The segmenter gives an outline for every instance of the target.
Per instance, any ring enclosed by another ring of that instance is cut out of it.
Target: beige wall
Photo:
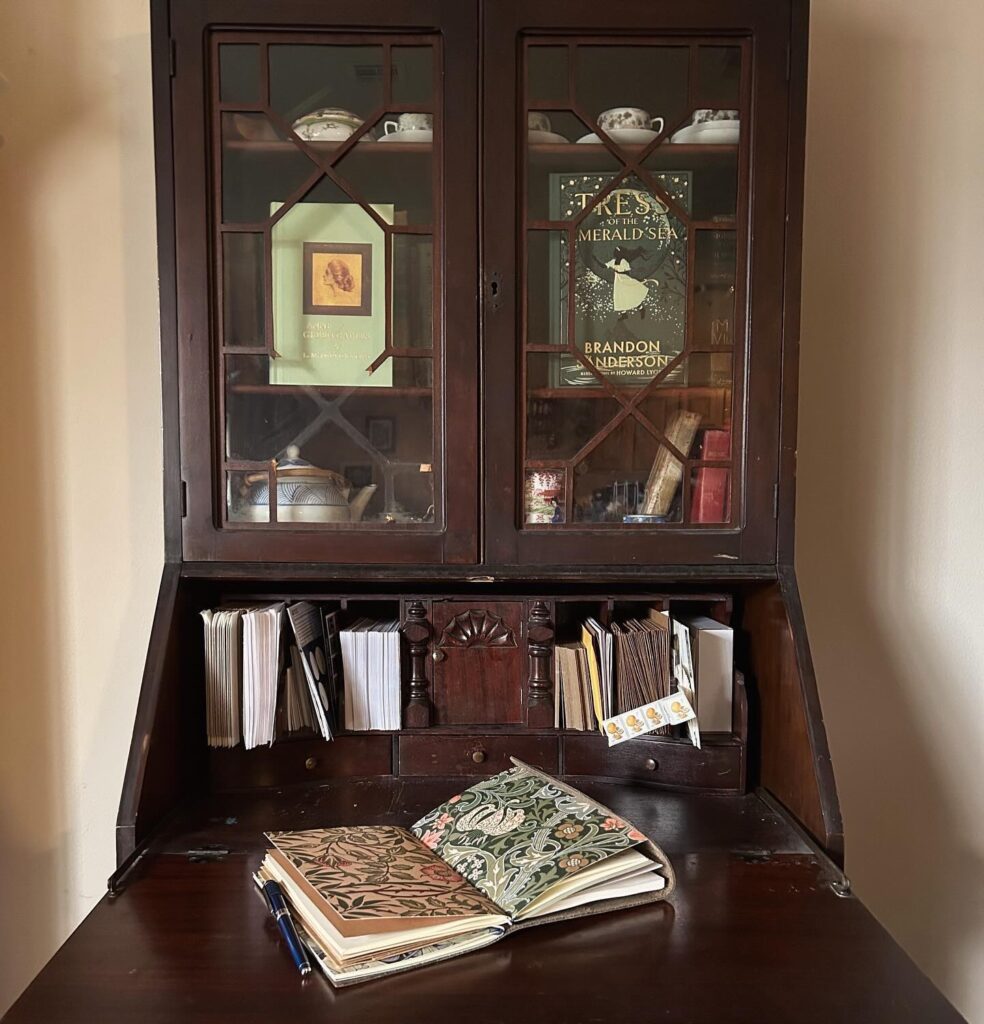
[[[984,538],[984,119],[979,108],[984,91],[984,6],[977,0],[815,0],[812,22],[799,462],[798,569],[845,820],[848,871],[860,896],[971,1021],[984,1021]]]
[[[984,699],[979,682],[984,661],[981,468],[984,421],[981,252],[984,245],[984,125],[978,107],[984,92],[984,9],[973,0],[816,0],[813,23],[805,269],[799,531],[801,580],[848,831],[848,867],[859,893],[971,1019],[984,1021],[984,895]],[[8,459],[4,495],[3,713],[0,717],[0,874],[6,881],[0,927],[0,1010],[10,1002],[100,895],[113,864],[113,823],[161,561],[159,393],[146,0],[48,0],[4,5],[0,54],[0,231],[5,251],[0,286],[4,360],[0,425]]]
[[[0,924],[0,1012],[14,998],[103,892],[113,864],[115,814],[162,560],[160,399],[147,10],[146,0],[13,0],[0,6],[0,314],[3,366],[0,376],[0,429],[5,457],[0,602],[0,871],[4,892]]]

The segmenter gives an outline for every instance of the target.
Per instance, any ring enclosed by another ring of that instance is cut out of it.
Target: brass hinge
[[[774,519],[778,519],[779,497],[779,486],[777,482],[774,487],[773,515]]]
[[[172,37],[169,41],[169,75],[172,79],[176,74],[176,40]]]

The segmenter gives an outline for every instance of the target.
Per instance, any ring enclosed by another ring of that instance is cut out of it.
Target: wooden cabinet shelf
[[[588,171],[617,169],[617,160],[604,144],[549,143],[528,145],[526,151],[528,160],[532,166],[553,171]],[[645,160],[643,167],[654,170],[683,170],[722,166],[737,161],[739,147],[735,145],[674,144],[667,142],[658,146]],[[626,145],[618,147],[626,157],[637,158],[646,147],[640,145]]]
[[[433,389],[429,387],[409,386],[376,387],[320,385],[292,385],[261,383],[229,384],[228,390],[232,393],[246,395],[281,395],[295,397],[304,397],[305,393],[311,392],[328,397],[347,396],[353,397],[402,399],[412,397],[432,397]]]

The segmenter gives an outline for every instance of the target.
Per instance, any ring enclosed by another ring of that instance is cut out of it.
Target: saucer
[[[390,142],[417,143],[432,142],[433,136],[433,129],[407,129],[386,134],[380,137],[378,141],[382,143]]]
[[[650,129],[630,128],[614,128],[607,131],[606,135],[615,143],[625,145],[645,145],[657,138],[658,133]],[[595,133],[590,133],[577,140],[578,144],[602,144],[600,137]]]
[[[539,144],[566,144],[570,141],[565,137],[555,132],[530,129],[528,131],[528,143],[536,145]]]
[[[676,144],[700,144],[733,145],[738,143],[740,135],[740,122],[736,120],[709,122],[688,126],[674,133],[670,141]]]

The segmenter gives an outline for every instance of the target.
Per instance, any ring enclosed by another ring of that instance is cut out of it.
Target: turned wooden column
[[[555,635],[550,610],[544,601],[534,601],[528,605],[527,644],[530,661],[530,673],[527,691],[527,726],[533,728],[548,728],[554,725],[553,687],[550,670],[552,653]]]
[[[426,728],[431,724],[432,708],[428,693],[429,686],[426,671],[426,662],[432,630],[428,617],[427,609],[421,601],[412,600],[407,606],[404,620],[401,631],[409,646],[410,677],[408,701],[404,709],[403,724],[404,728]]]

